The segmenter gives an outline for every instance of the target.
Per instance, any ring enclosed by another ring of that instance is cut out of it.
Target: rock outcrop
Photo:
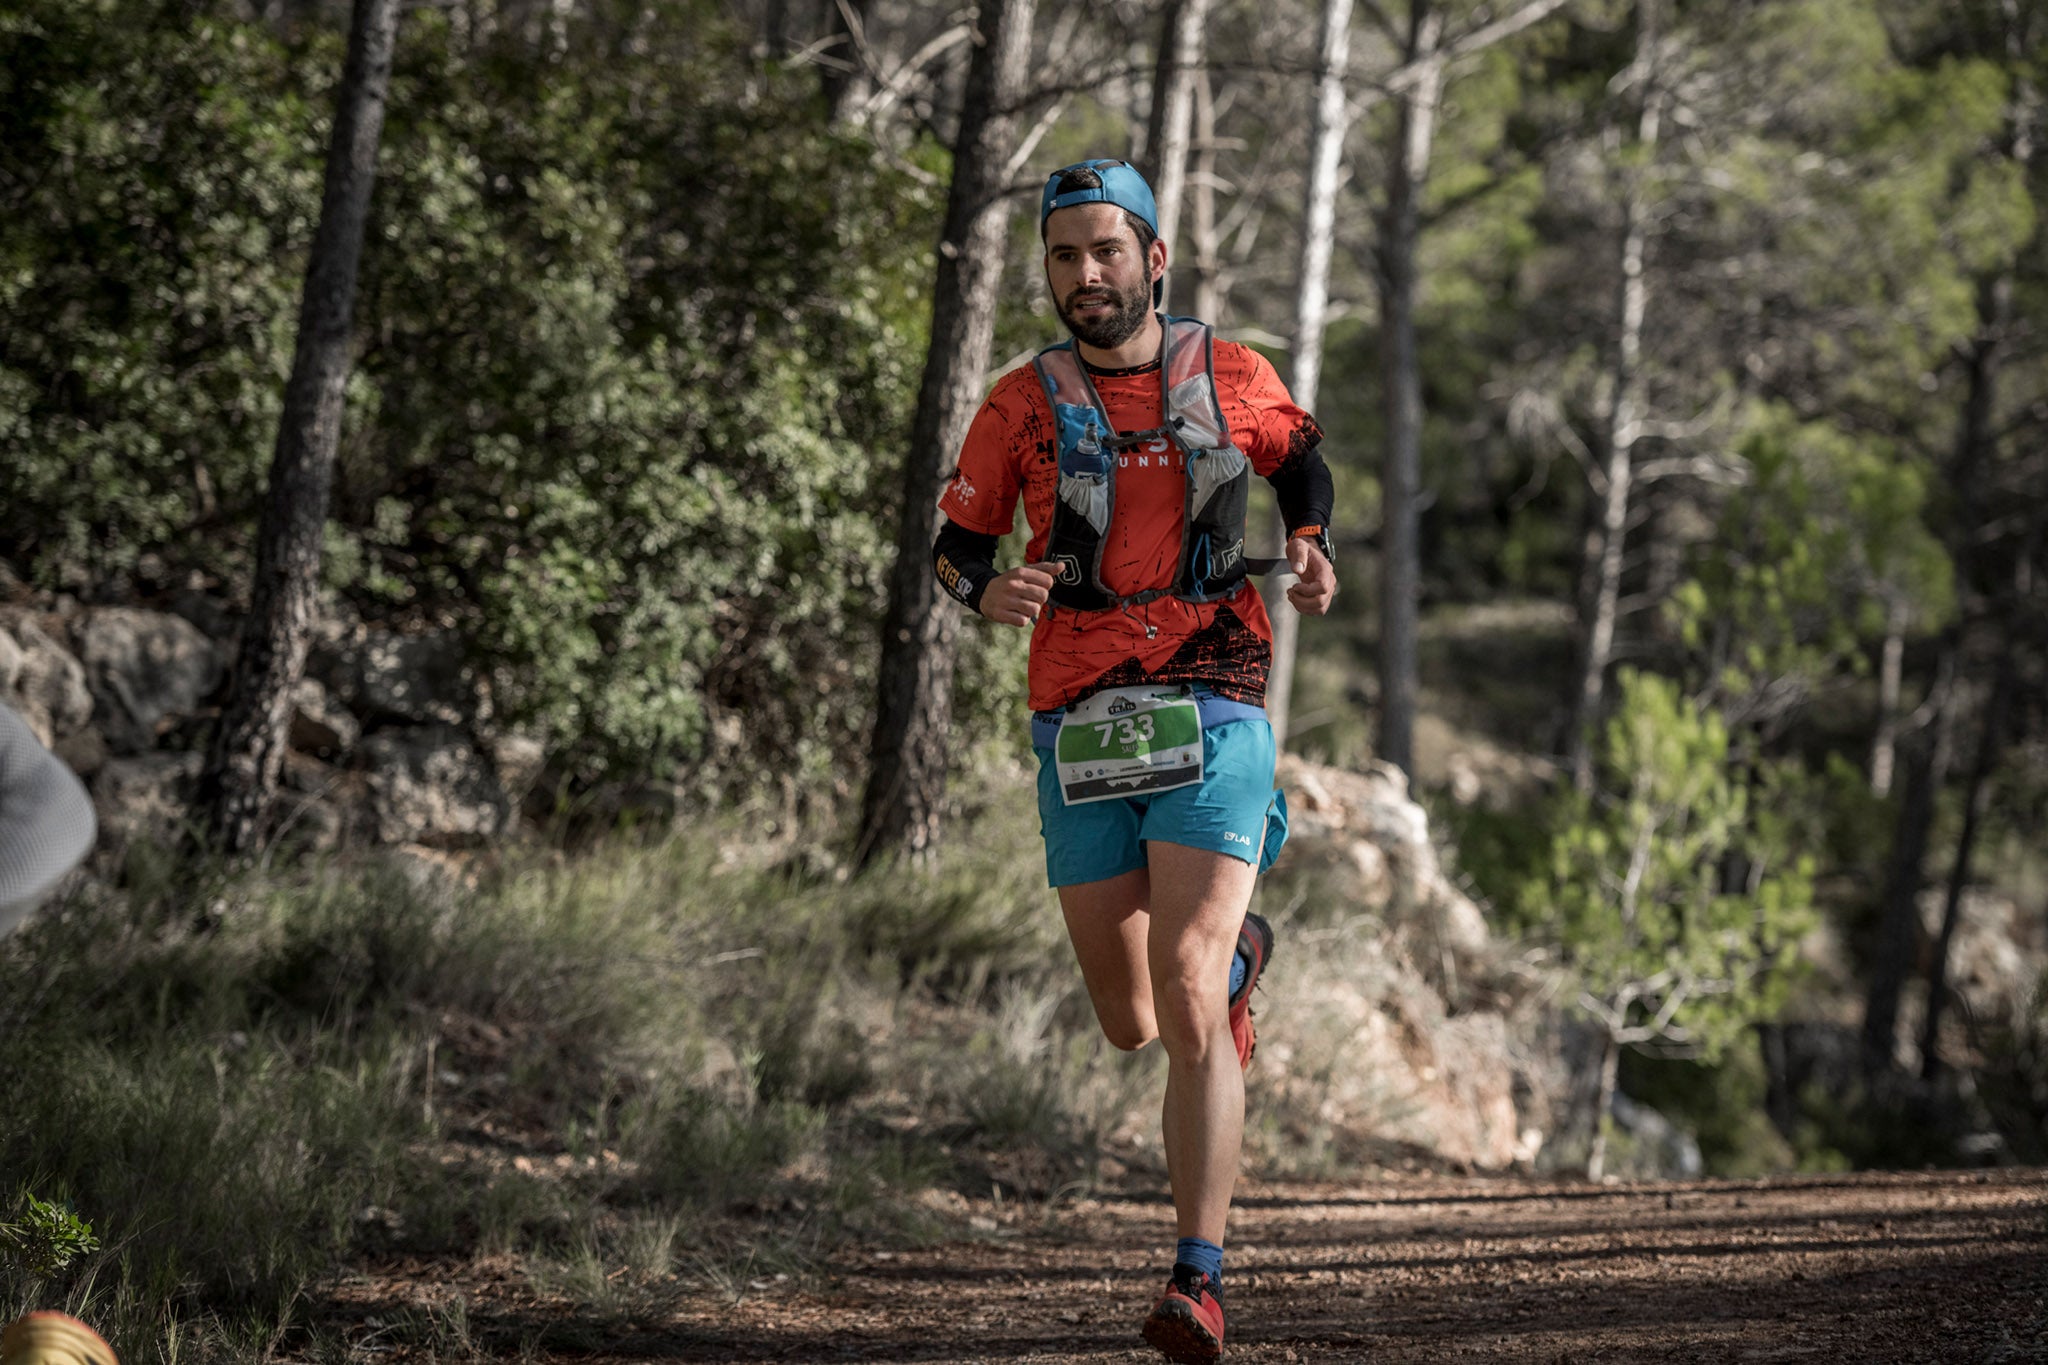
[[[488,696],[459,638],[448,632],[411,636],[366,629],[337,618],[323,623],[308,673],[294,688],[278,818],[281,835],[323,849],[358,840],[442,848],[473,845],[504,832],[520,798],[534,786],[547,757],[539,741],[492,725]],[[197,622],[232,631],[236,618],[220,604],[187,593],[170,613],[131,607],[85,607],[69,599],[52,599],[45,610],[0,607],[0,700],[23,716],[37,736],[88,781],[101,817],[103,847],[114,850],[136,839],[173,840],[190,819],[203,746],[223,692],[234,639],[210,637]]]

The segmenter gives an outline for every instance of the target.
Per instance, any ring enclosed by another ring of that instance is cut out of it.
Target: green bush
[[[794,799],[835,801],[852,780],[835,757],[857,749],[866,721],[907,426],[924,355],[940,195],[869,145],[826,129],[812,73],[762,71],[702,0],[637,7],[629,43],[602,5],[571,25],[563,51],[462,39],[431,6],[403,22],[355,313],[361,349],[352,379],[329,530],[328,584],[370,620],[459,630],[489,674],[497,716],[549,734],[576,774],[687,775],[700,792],[785,784]],[[283,37],[223,4],[29,0],[0,21],[0,334],[0,543],[30,583],[120,599],[209,581],[241,592],[290,356],[340,54],[337,36],[305,25]],[[991,716],[1015,686],[982,697]]]

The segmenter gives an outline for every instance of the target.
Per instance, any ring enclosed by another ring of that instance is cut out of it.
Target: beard
[[[1152,286],[1149,280],[1123,292],[1107,286],[1076,290],[1056,307],[1061,321],[1077,340],[1098,349],[1113,350],[1137,334],[1150,310]],[[1112,306],[1109,312],[1083,319],[1074,315],[1081,304],[1107,300]]]

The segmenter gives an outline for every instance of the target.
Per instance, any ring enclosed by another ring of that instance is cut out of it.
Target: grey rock
[[[31,614],[16,612],[0,618],[0,638],[7,638],[13,649],[5,651],[12,662],[12,681],[0,690],[0,701],[12,707],[28,724],[40,742],[49,747],[81,730],[93,716],[94,703],[82,664],[61,644],[43,631]]]
[[[91,789],[104,838],[117,844],[140,840],[167,842],[176,836],[192,816],[191,802],[204,759],[199,753],[159,753],[108,759],[95,776]]]
[[[97,705],[98,724],[113,754],[135,755],[153,748],[163,721],[191,714],[219,686],[225,671],[219,648],[190,622],[180,616],[130,608],[106,608],[90,612],[75,632],[89,687]]]
[[[360,742],[360,758],[366,768],[376,836],[383,843],[416,843],[445,846],[476,843],[497,833],[505,823],[507,803],[491,763],[465,732],[451,725],[428,725],[379,731]]]
[[[509,800],[516,805],[526,797],[542,773],[546,758],[545,748],[538,739],[524,734],[508,733],[495,736],[490,746],[499,781]]]
[[[4,630],[0,630],[0,695],[11,693],[26,664],[27,656],[19,644]]]
[[[414,636],[374,630],[365,632],[353,653],[342,657],[330,671],[328,682],[354,713],[372,723],[461,724],[477,714],[478,684],[460,639],[446,631]]]
[[[291,749],[310,754],[337,758],[353,749],[360,737],[361,725],[352,714],[334,702],[318,679],[304,677],[294,685],[288,740]]]

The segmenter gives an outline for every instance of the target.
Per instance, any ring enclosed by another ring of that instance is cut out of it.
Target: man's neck
[[[1096,347],[1076,338],[1075,349],[1082,360],[1094,368],[1108,370],[1133,368],[1149,364],[1160,357],[1163,337],[1163,330],[1156,312],[1148,312],[1143,326],[1128,340],[1117,347],[1107,349]]]

